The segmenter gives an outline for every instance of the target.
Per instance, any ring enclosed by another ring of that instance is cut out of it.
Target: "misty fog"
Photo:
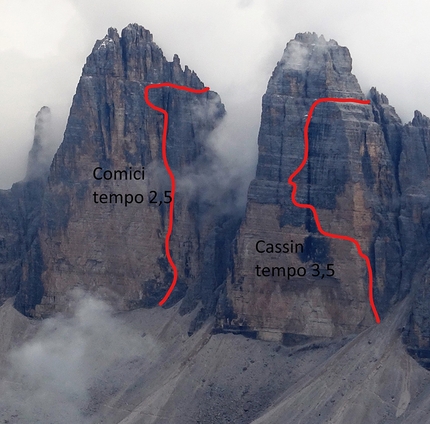
[[[6,418],[15,414],[19,416],[22,423],[84,423],[92,405],[97,407],[97,396],[104,397],[106,393],[113,394],[129,378],[135,374],[136,361],[149,363],[150,358],[158,353],[156,345],[151,337],[123,322],[120,317],[115,317],[110,307],[102,301],[81,292],[74,292],[72,302],[73,312],[68,316],[60,315],[44,320],[35,336],[18,348],[11,351],[7,359],[8,367],[3,367],[0,388],[0,418]]]
[[[228,0],[206,1],[203,8],[199,0],[126,1],[41,0],[34,2],[18,0],[0,4],[0,136],[0,188],[8,188],[14,182],[24,177],[28,153],[32,144],[35,115],[42,106],[49,106],[52,112],[52,137],[57,147],[61,141],[73,95],[84,63],[96,40],[102,38],[110,26],[120,29],[134,21],[149,29],[169,61],[177,52],[183,64],[195,70],[204,83],[219,93],[229,115],[225,125],[225,136],[219,137],[223,151],[235,173],[252,174],[256,160],[256,147],[261,107],[261,99],[272,71],[281,56],[286,43],[298,32],[313,31],[348,47],[353,58],[353,69],[365,93],[373,86],[387,95],[404,122],[411,121],[415,108],[430,116],[430,87],[427,81],[430,70],[430,63],[426,58],[430,43],[430,34],[427,29],[427,17],[430,6],[419,0],[405,2],[398,0],[391,1],[389,7],[385,3],[366,0],[354,3],[337,0],[292,2],[281,0]]]

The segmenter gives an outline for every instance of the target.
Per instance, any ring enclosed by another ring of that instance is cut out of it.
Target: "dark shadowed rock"
[[[35,307],[41,301],[43,289],[40,277],[43,266],[38,233],[40,224],[41,207],[49,166],[49,156],[52,160],[49,142],[47,144],[50,115],[49,108],[43,107],[36,116],[34,139],[32,148],[29,154],[27,173],[24,181],[15,183],[10,190],[0,190],[0,303],[9,297],[15,296],[15,306],[21,313],[27,313]]]
[[[402,134],[402,149],[399,169],[402,197],[400,224],[404,256],[403,254],[402,292],[412,291],[413,302],[409,325],[405,334],[405,340],[412,355],[423,365],[430,369],[430,244],[430,119],[415,110],[413,121],[404,126]]]

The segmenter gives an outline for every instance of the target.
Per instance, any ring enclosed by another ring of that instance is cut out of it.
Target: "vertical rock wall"
[[[289,43],[269,82],[263,101],[262,121],[259,136],[259,158],[256,178],[249,188],[247,212],[235,244],[234,266],[227,283],[225,309],[218,323],[224,330],[258,331],[261,337],[279,339],[292,333],[310,336],[333,336],[358,331],[374,323],[368,299],[368,279],[364,260],[359,257],[353,244],[347,241],[329,239],[319,234],[310,211],[296,208],[291,201],[291,188],[286,180],[302,161],[304,148],[303,130],[309,108],[316,99],[324,97],[365,98],[356,79],[351,73],[351,59],[347,49],[314,34],[299,34]],[[374,271],[375,299],[379,312],[383,314],[396,298],[400,280],[401,248],[396,218],[399,206],[399,195],[395,177],[396,169],[382,128],[375,120],[374,105],[324,103],[316,107],[309,130],[309,160],[295,181],[298,185],[297,202],[315,205],[322,225],[327,232],[351,236],[358,240],[365,254],[369,255]],[[271,245],[288,243],[290,248],[291,242],[299,251],[284,253],[269,250]]]
[[[144,87],[150,83],[168,82],[200,89],[203,85],[194,72],[182,68],[177,56],[169,63],[148,31],[137,25],[130,25],[122,31],[121,38],[115,29],[110,29],[107,36],[96,44],[84,67],[73,101],[63,142],[53,160],[43,207],[40,233],[43,267],[41,278],[45,295],[34,313],[42,316],[65,307],[69,288],[80,287],[98,293],[117,303],[119,309],[156,305],[166,292],[172,280],[172,273],[165,256],[165,237],[168,225],[168,204],[157,204],[169,199],[165,194],[171,185],[161,159],[161,138],[164,117],[148,107],[143,98]],[[224,114],[224,107],[214,91],[198,95],[167,88],[150,91],[150,101],[169,112],[169,129],[167,143],[168,160],[178,182],[185,175],[205,163],[205,140]],[[178,185],[173,232],[171,240],[171,253],[180,273],[177,286],[170,300],[171,303],[182,297],[189,286],[199,279],[202,272],[202,246],[206,243],[208,234],[203,224],[209,221],[213,226],[217,219],[209,212],[202,218],[198,190],[188,190]],[[145,180],[95,180],[94,169],[100,168],[95,175],[100,179],[105,170],[143,170]],[[142,195],[144,200],[126,206],[117,197],[112,203],[102,204],[95,194]],[[156,204],[150,204],[151,191],[157,191]]]

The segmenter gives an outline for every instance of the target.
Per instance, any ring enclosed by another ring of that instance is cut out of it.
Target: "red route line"
[[[370,104],[370,100],[363,100],[351,98],[320,98],[313,102],[310,108],[304,129],[304,156],[302,161],[298,168],[292,173],[288,179],[288,183],[292,186],[292,190],[291,197],[293,204],[297,207],[305,209],[310,209],[313,213],[315,222],[320,233],[325,236],[328,237],[350,241],[355,245],[359,256],[365,260],[368,272],[368,293],[370,305],[376,322],[380,324],[380,318],[374,303],[373,294],[373,275],[369,257],[363,253],[358,241],[351,237],[327,232],[323,230],[315,207],[309,204],[301,204],[296,201],[297,184],[293,180],[304,167],[308,159],[309,147],[309,143],[308,132],[313,113],[317,105],[326,102],[347,102],[363,104]]]
[[[168,290],[165,295],[159,303],[160,307],[167,301],[174,289],[178,278],[178,271],[170,253],[170,239],[173,229],[174,207],[174,203],[176,184],[174,175],[169,165],[167,158],[167,146],[168,118],[168,111],[154,105],[149,99],[149,90],[166,87],[172,88],[197,94],[201,94],[210,90],[209,86],[202,89],[195,89],[188,87],[165,82],[163,83],[151,84],[145,87],[144,92],[144,98],[149,107],[163,114],[164,118],[162,141],[162,156],[165,167],[169,175],[171,182],[171,197],[172,199],[169,205],[169,219],[168,230],[165,239],[165,250],[168,261],[173,271],[173,280]]]

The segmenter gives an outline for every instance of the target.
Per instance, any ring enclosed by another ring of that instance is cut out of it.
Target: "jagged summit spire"
[[[153,42],[153,36],[151,32],[140,25],[136,23],[131,23],[121,30],[121,36],[116,28],[112,27],[108,28],[106,36],[101,40],[97,40],[95,48],[98,48],[97,43],[101,43],[105,40],[109,39],[114,41],[124,37],[130,39],[141,39],[146,42]]]
[[[414,112],[414,116],[411,122],[413,126],[418,127],[422,127],[429,128],[430,126],[430,118],[420,112],[421,111],[415,110]]]
[[[132,34],[138,37],[146,39],[149,43],[153,41],[153,36],[151,32],[141,25],[140,25],[136,23],[129,23],[121,32],[121,37],[123,37],[127,35],[128,34]]]
[[[82,75],[84,79],[101,76],[106,77],[117,77],[127,80],[138,81],[142,83],[155,83],[165,81],[170,81],[182,85],[186,85],[196,88],[202,88],[203,84],[194,72],[187,67],[182,68],[179,58],[176,54],[171,62],[166,59],[161,49],[153,40],[153,36],[150,31],[135,23],[130,23],[120,33],[114,28],[109,28],[104,38],[96,42],[91,53],[87,58]]]
[[[356,78],[352,73],[352,61],[349,51],[346,47],[340,46],[333,40],[326,41],[323,35],[318,36],[315,32],[297,33],[295,38],[288,42],[281,59],[274,71],[268,86],[269,93],[273,90],[279,90],[278,94],[295,97],[315,99],[321,97],[344,97],[365,98]]]
[[[323,35],[319,36],[314,32],[307,32],[303,33],[297,33],[295,36],[294,40],[297,41],[304,43],[318,43],[316,42],[321,41],[325,42],[326,41]]]
[[[44,176],[47,174],[52,157],[49,140],[49,135],[51,119],[51,112],[49,107],[43,106],[39,111],[36,116],[33,145],[29,153],[28,159],[27,170],[25,180],[27,181],[39,178]]]
[[[369,95],[373,102],[374,101],[376,103],[387,105],[389,104],[389,100],[386,95],[382,94],[384,93],[379,93],[377,89],[374,87],[373,86],[370,90]]]

